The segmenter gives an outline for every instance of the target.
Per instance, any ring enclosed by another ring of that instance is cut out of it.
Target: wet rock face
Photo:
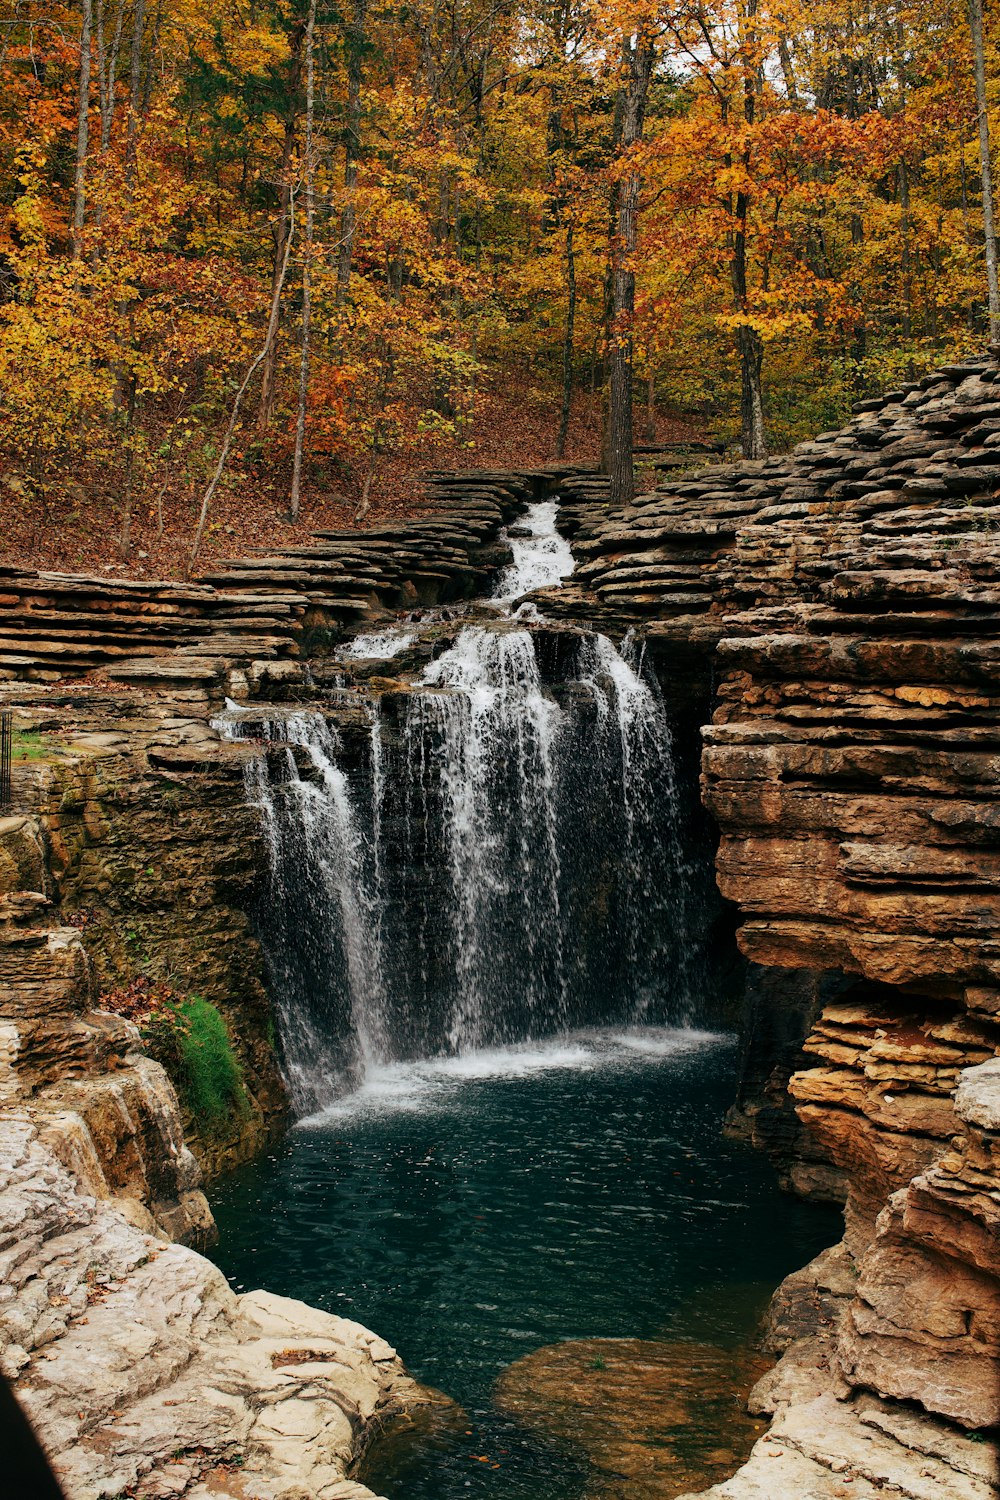
[[[73,923],[91,960],[95,998],[112,995],[141,976],[170,987],[181,998],[200,996],[216,1005],[226,1019],[242,1064],[250,1108],[211,1133],[189,1118],[188,1135],[206,1169],[213,1170],[257,1150],[285,1106],[270,1039],[270,1010],[264,984],[264,961],[250,924],[261,855],[259,825],[244,796],[242,747],[223,744],[209,724],[211,703],[150,693],[82,689],[70,693],[18,687],[22,714],[50,732],[57,747],[49,758],[15,769],[17,800],[29,812],[0,822],[0,888],[45,890],[56,901],[68,931]],[[82,1033],[59,1025],[47,1063],[49,1079],[72,1077],[71,1038],[83,1046]],[[35,948],[22,943],[22,960],[10,959],[23,1006]],[[45,1069],[42,1015],[36,1020],[33,1068]],[[52,994],[45,995],[41,1009],[52,1011]]]
[[[824,1143],[803,1123],[787,1086],[791,1075],[809,1066],[804,1043],[825,1003],[845,989],[845,976],[821,971],[768,969],[749,963],[745,966],[737,1023],[744,1034],[737,1097],[727,1119],[727,1131],[748,1140],[767,1155],[777,1169],[783,1188],[807,1199],[842,1204],[846,1198],[849,1185],[843,1168],[836,1163]]]
[[[139,1033],[131,1022],[97,1009],[89,963],[78,930],[62,926],[50,902],[41,894],[20,892],[0,897],[0,1095],[4,1117],[18,1111],[35,1123],[39,1136],[96,1199],[115,1199],[128,1220],[148,1231],[195,1243],[210,1240],[215,1228],[200,1186],[201,1173],[185,1141],[177,1098],[161,1067],[141,1053]]]

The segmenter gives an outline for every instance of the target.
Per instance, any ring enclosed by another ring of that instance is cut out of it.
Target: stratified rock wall
[[[21,570],[0,564],[0,680],[59,682],[98,670],[129,684],[212,685],[219,689],[224,678],[270,675],[276,680],[301,681],[300,658],[320,653],[348,627],[390,610],[462,600],[482,589],[508,555],[495,545],[501,525],[570,466],[530,472],[483,471],[428,475],[421,514],[387,527],[316,533],[308,546],[259,551],[256,556],[221,562],[202,581],[183,583]]]
[[[1000,1060],[966,1070],[954,1097],[949,1148],[889,1198],[877,1221],[875,1237],[861,1260],[857,1293],[846,1309],[838,1346],[840,1370],[852,1384],[919,1404],[976,1430],[1000,1425]]]
[[[180,999],[198,995],[214,1003],[228,1021],[244,1073],[248,1108],[207,1134],[189,1119],[189,1136],[207,1170],[246,1156],[261,1145],[271,1125],[284,1114],[284,1097],[270,1041],[270,1008],[264,985],[264,960],[249,921],[262,855],[258,819],[246,803],[242,770],[247,748],[222,742],[209,721],[214,707],[206,694],[169,694],[120,689],[41,690],[20,685],[19,721],[45,729],[48,756],[15,768],[18,804],[29,810],[6,835],[0,823],[0,888],[48,890],[68,926],[75,925],[91,958],[97,995],[112,995],[141,977],[169,986]],[[65,1059],[54,1059],[56,1074],[66,1074]]]
[[[93,1197],[118,1201],[122,1214],[143,1229],[194,1242],[210,1238],[215,1228],[200,1186],[201,1174],[185,1141],[177,1099],[162,1068],[140,1052],[139,1032],[130,1022],[96,1008],[89,963],[77,930],[62,926],[50,902],[41,894],[22,891],[0,896],[0,1090],[3,1116],[29,1117],[40,1138]]]
[[[596,481],[571,483],[568,527],[581,565],[565,598],[545,601],[616,630],[640,626],[679,702],[713,699],[702,763],[704,800],[721,834],[716,866],[721,892],[739,909],[738,944],[751,965],[751,1029],[738,1121],[774,1154],[789,1185],[824,1196],[844,1184],[848,1283],[841,1280],[839,1326],[793,1344],[761,1402],[780,1417],[746,1470],[711,1493],[727,1497],[873,1494],[887,1487],[915,1496],[994,1494],[998,1476],[995,1449],[950,1436],[949,1422],[977,1431],[1000,1420],[997,1127],[1000,1010],[1000,364],[987,357],[947,368],[859,409],[853,422],[774,461],[708,468],[638,499],[631,518],[607,513]]]

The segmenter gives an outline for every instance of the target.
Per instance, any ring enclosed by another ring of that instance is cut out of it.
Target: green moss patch
[[[225,1020],[215,1006],[201,997],[194,996],[189,999],[166,1005],[152,1014],[142,1029],[148,1051],[165,1067],[200,1132],[214,1133],[233,1115],[243,1116],[248,1112],[249,1103],[241,1066],[233,1047]]]
[[[48,760],[66,752],[67,746],[49,736],[43,736],[39,730],[22,730],[15,726],[12,731],[11,756],[13,762],[31,762]]]

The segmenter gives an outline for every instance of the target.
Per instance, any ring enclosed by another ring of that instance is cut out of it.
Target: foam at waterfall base
[[[422,1060],[369,1065],[363,1082],[357,1089],[297,1123],[297,1129],[320,1128],[340,1120],[402,1112],[443,1112],[463,1106],[463,1093],[470,1085],[562,1070],[627,1069],[639,1060],[682,1058],[711,1049],[734,1045],[732,1034],[677,1027],[636,1027],[613,1030],[600,1029],[575,1031],[540,1041]]]

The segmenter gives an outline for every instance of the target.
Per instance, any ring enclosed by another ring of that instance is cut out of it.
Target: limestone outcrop
[[[22,891],[0,897],[0,1034],[3,1044],[0,1079],[3,1118],[26,1111],[41,1141],[95,1198],[116,1201],[124,1217],[145,1230],[195,1242],[210,1237],[214,1224],[200,1188],[201,1173],[185,1141],[177,1099],[161,1067],[140,1052],[139,1032],[131,1022],[95,1008],[89,964],[77,930],[61,925],[49,901],[41,894]]]
[[[761,464],[715,465],[639,498],[631,516],[608,514],[597,479],[572,482],[568,527],[580,565],[561,607],[615,630],[640,626],[675,705],[704,722],[703,797],[720,837],[716,866],[720,888],[738,912],[737,943],[750,964],[755,996],[739,1122],[775,1155],[788,1185],[815,1195],[846,1197],[845,1282],[813,1293],[795,1342],[756,1400],[779,1416],[745,1469],[710,1493],[728,1497],[873,1494],[887,1487],[911,1496],[995,1494],[997,1448],[982,1433],[1000,1419],[996,1053],[1000,1050],[1000,964],[997,959],[1000,666],[995,637],[999,615],[1000,366],[992,357],[955,364],[860,408],[849,426]]]
[[[284,1113],[285,1102],[270,1042],[270,1009],[265,988],[264,960],[250,921],[260,856],[260,831],[243,792],[244,747],[223,743],[209,721],[217,706],[208,695],[90,685],[57,689],[18,684],[0,691],[18,701],[15,724],[37,734],[36,758],[14,767],[18,817],[0,823],[0,889],[45,891],[74,926],[90,959],[97,996],[109,996],[141,978],[169,986],[183,999],[197,994],[214,1004],[227,1019],[239,1053],[246,1089],[247,1110],[209,1135],[188,1119],[188,1135],[206,1169],[251,1154]]]
[[[994,1500],[1000,1476],[993,1446],[973,1440],[958,1431],[911,1414],[905,1409],[867,1396],[845,1405],[828,1386],[810,1398],[780,1408],[767,1434],[756,1445],[747,1463],[730,1479],[698,1494],[699,1500],[883,1500],[889,1494],[908,1500]],[[693,1493],[678,1500],[695,1500]]]
[[[871,1169],[901,1181],[914,1161],[912,1150],[901,1149],[898,1166],[892,1163],[893,1136],[885,1133],[880,1154],[862,1128],[848,1176],[863,1198],[848,1219],[853,1255],[844,1244],[785,1281],[772,1306],[769,1347],[783,1357],[751,1392],[751,1410],[775,1416],[771,1427],[737,1475],[703,1494],[715,1500],[840,1500],[889,1492],[920,1500],[986,1500],[1000,1489],[1000,1454],[990,1432],[997,1426],[1000,1395],[997,1148],[1000,1125],[1000,1062],[993,1060],[963,1070],[952,1093],[927,1094],[938,1136],[920,1148],[931,1163],[891,1194],[874,1223],[868,1217],[863,1193],[876,1197]],[[853,1152],[852,1131],[834,1116],[852,1110],[861,1122],[867,1090],[876,1095],[883,1079],[865,1078],[865,1061],[877,1074],[883,1067],[858,1040],[857,1015],[845,1016],[841,1008],[806,1045],[828,1060],[831,1032],[853,1030],[852,1085],[840,1098],[830,1093],[830,1068],[822,1067],[792,1080],[842,1159]],[[898,1029],[876,1053],[892,1056],[897,1079],[901,1069]],[[913,1051],[941,1028],[925,1021]],[[870,1032],[870,1043],[886,1042],[887,1033],[880,1026]],[[877,1117],[879,1106],[868,1098],[868,1109]]]
[[[392,1348],[358,1325],[261,1291],[237,1298],[214,1265],[190,1249],[151,1236],[128,1222],[117,1205],[88,1193],[55,1154],[52,1127],[40,1127],[30,1112],[14,1110],[0,1122],[0,1323],[4,1366],[71,1500],[97,1500],[128,1494],[138,1500],[205,1500],[221,1496],[270,1500],[363,1500],[371,1493],[348,1474],[378,1423],[429,1397],[408,1378]]]
[[[213,686],[219,697],[227,676],[246,673],[279,681],[302,681],[300,659],[323,650],[347,628],[384,611],[461,600],[480,590],[506,556],[496,545],[499,530],[536,492],[573,466],[533,472],[478,471],[428,475],[421,514],[388,527],[316,534],[309,545],[222,562],[198,581],[183,584],[46,572],[26,572],[0,565],[0,679],[57,682],[100,670],[118,682],[167,688]]]
[[[975,1430],[1000,1427],[1000,1137],[1000,1060],[966,1070],[954,1095],[954,1131],[944,1153],[892,1195],[876,1221],[874,1237],[860,1261],[856,1295],[847,1306],[838,1343],[838,1366],[853,1385],[920,1405]]]
[[[23,885],[46,883],[41,822],[24,815],[0,821],[0,864],[6,889],[0,897],[0,1366],[11,1381],[71,1500],[130,1495],[142,1500],[317,1496],[321,1500],[362,1500],[371,1493],[348,1475],[380,1421],[431,1398],[406,1375],[393,1349],[357,1324],[260,1292],[237,1298],[213,1264],[184,1244],[211,1240],[215,1225],[200,1186],[201,1172],[186,1142],[178,1099],[162,1067],[142,1052],[138,1030],[129,1020],[101,1009],[79,929],[64,925],[48,897]]]

